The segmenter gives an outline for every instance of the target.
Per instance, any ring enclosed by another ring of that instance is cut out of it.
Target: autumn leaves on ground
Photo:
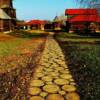
[[[32,33],[26,32],[13,32],[15,33],[6,34],[8,35],[0,33],[0,98],[3,100],[11,100],[13,97],[13,100],[17,97],[17,100],[26,100],[27,96],[26,93],[27,85],[31,77],[32,71],[35,71],[33,70],[32,70],[37,63],[41,56],[41,51],[42,53],[45,43],[46,38],[45,36],[47,35],[40,33],[36,33],[30,32]]]

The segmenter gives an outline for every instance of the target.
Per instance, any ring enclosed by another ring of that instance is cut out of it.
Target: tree
[[[80,5],[80,7],[85,8],[94,8],[98,10],[99,16],[100,14],[100,0],[76,0]]]
[[[100,0],[77,0],[77,1],[80,5],[80,7],[89,7],[99,1]]]

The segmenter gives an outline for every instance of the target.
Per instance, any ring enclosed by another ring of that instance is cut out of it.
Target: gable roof
[[[32,20],[28,22],[25,24],[30,25],[38,25],[45,24],[47,22],[43,20]]]
[[[1,8],[0,10],[0,19],[11,19],[11,17],[6,14]]]

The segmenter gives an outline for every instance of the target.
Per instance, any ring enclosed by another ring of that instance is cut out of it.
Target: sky
[[[76,0],[14,0],[14,8],[16,9],[17,17],[19,20],[28,20],[37,19],[48,20],[52,20],[57,14],[57,16],[62,15],[64,14],[65,10],[65,9],[70,8],[75,8],[77,5],[75,1]]]

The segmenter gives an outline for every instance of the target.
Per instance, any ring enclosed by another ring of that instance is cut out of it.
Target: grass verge
[[[78,43],[87,43],[85,42],[90,43],[100,43],[100,38],[98,37],[88,36],[84,36],[72,33],[59,33],[61,34],[56,34],[56,38],[61,41],[64,42]]]
[[[43,34],[35,31],[36,32],[32,31],[32,32],[20,30],[21,31],[17,30],[8,34],[16,37],[25,38],[34,38],[47,36],[47,34]]]
[[[92,38],[91,37],[91,41],[86,39],[84,37],[84,42],[85,42],[84,44],[80,42],[79,40],[77,44],[75,39],[74,41],[70,38],[71,41],[65,40],[67,41],[63,42],[61,41],[64,41],[60,39],[62,39],[62,38],[59,37],[59,38],[56,37],[65,55],[66,61],[68,63],[70,71],[71,71],[73,76],[76,81],[78,86],[78,90],[81,97],[81,100],[99,100],[100,96],[100,45],[96,44],[96,42],[95,41],[98,39],[94,38]],[[86,42],[90,42],[93,41],[95,42],[94,44],[89,44]],[[63,38],[64,40],[64,38],[67,39],[64,36]],[[73,43],[71,42],[72,41],[73,41]]]

